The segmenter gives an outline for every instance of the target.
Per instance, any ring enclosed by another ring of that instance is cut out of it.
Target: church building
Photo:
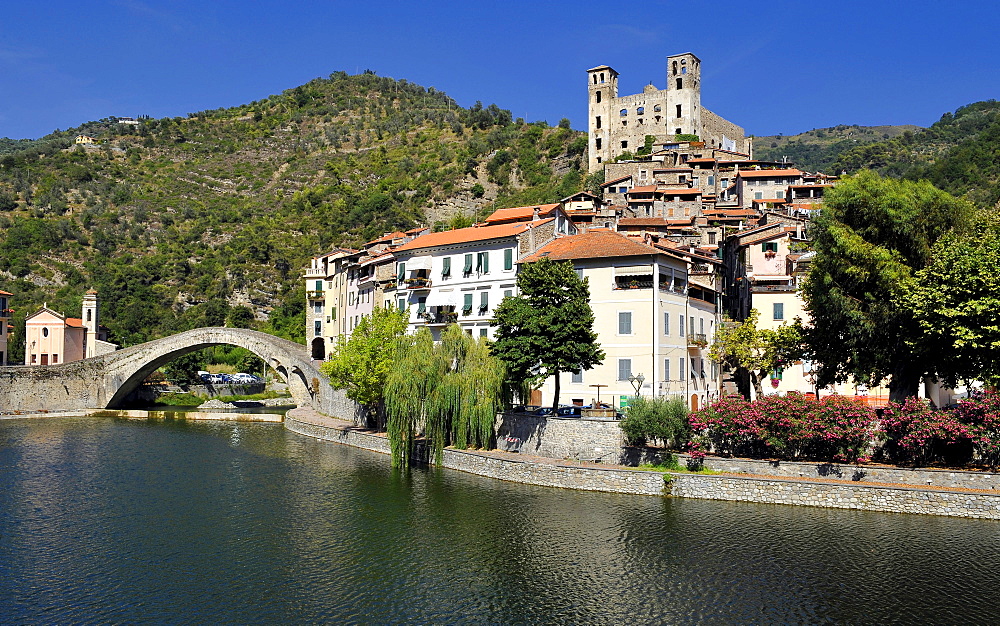
[[[25,339],[25,365],[49,365],[75,361],[112,352],[118,348],[115,344],[107,342],[107,329],[99,324],[99,306],[97,292],[91,289],[84,297],[81,318],[67,317],[45,306],[26,318]]]

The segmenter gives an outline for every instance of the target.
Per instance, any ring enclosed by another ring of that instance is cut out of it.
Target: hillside
[[[95,287],[102,298],[102,321],[110,328],[113,341],[129,345],[188,328],[239,321],[294,339],[302,335],[304,296],[299,278],[310,257],[336,245],[356,245],[387,231],[480,214],[498,206],[559,199],[585,184],[581,161],[586,145],[585,135],[565,128],[523,123],[495,105],[461,108],[443,92],[372,74],[338,73],[246,105],[191,114],[186,118],[145,119],[132,126],[108,118],[29,142],[0,141],[0,289],[12,292],[18,321],[44,301],[56,310],[75,315],[85,289]],[[94,146],[73,146],[73,138],[81,132],[99,140]]]
[[[840,154],[855,147],[896,138],[907,132],[918,132],[922,128],[913,125],[893,126],[875,126],[839,125],[834,127],[810,130],[796,135],[761,136],[754,139],[754,152],[756,157],[765,160],[781,161],[785,157],[801,169],[812,172],[836,173],[834,164]]]
[[[851,172],[864,168],[873,169],[883,174],[913,179],[927,179],[937,186],[956,195],[964,195],[979,206],[994,207],[1000,200],[1000,102],[990,100],[964,106],[952,113],[947,113],[928,129],[919,132],[907,133],[890,140],[853,148],[842,153],[834,164],[836,171],[844,170]]]

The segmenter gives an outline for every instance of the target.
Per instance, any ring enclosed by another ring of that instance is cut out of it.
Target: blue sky
[[[648,82],[664,87],[666,55],[690,51],[702,58],[702,104],[756,135],[787,134],[844,123],[930,125],[943,113],[974,101],[1000,97],[1000,12],[992,0],[809,3],[777,0],[757,2],[642,0],[618,3],[573,1],[437,2],[320,2],[200,0],[55,0],[47,2],[6,2],[0,17],[0,137],[32,138],[107,116],[184,116],[189,112],[250,102],[338,70],[354,73],[367,69],[445,91],[465,107],[478,100],[512,110],[515,116],[554,123],[567,116],[575,128],[586,129],[586,68],[608,63],[621,73],[621,94],[636,93]]]

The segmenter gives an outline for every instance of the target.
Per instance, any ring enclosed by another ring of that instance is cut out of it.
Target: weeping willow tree
[[[487,448],[492,445],[495,416],[503,407],[505,370],[501,362],[491,354],[487,340],[477,340],[467,334],[456,324],[444,331],[440,344],[435,344],[426,328],[411,337],[397,339],[394,365],[387,378],[385,391],[389,437],[395,466],[407,468],[415,436],[422,433],[432,450],[435,463],[440,463],[445,446]]]

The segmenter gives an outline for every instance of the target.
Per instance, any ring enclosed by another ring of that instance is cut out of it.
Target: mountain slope
[[[510,113],[496,106],[461,108],[443,92],[367,73],[353,76],[341,72],[239,107],[198,112],[185,118],[145,119],[134,125],[107,118],[21,145],[6,140],[0,160],[0,288],[13,293],[19,318],[45,300],[55,309],[74,315],[84,290],[92,286],[101,293],[104,323],[112,330],[112,339],[127,345],[196,326],[223,323],[236,307],[249,306],[256,326],[290,337],[301,337],[304,299],[298,277],[310,257],[335,245],[356,245],[386,231],[446,221],[458,213],[488,213],[496,205],[557,199],[581,188],[585,136],[569,129],[512,121]],[[81,133],[99,139],[95,146],[72,146],[73,137]]]
[[[754,151],[756,157],[764,160],[779,161],[786,158],[803,170],[814,172],[836,173],[833,166],[840,154],[857,146],[892,139],[906,132],[918,132],[920,127],[911,125],[897,126],[876,126],[868,127],[853,125],[839,125],[835,127],[810,130],[796,135],[761,136],[754,139]]]

